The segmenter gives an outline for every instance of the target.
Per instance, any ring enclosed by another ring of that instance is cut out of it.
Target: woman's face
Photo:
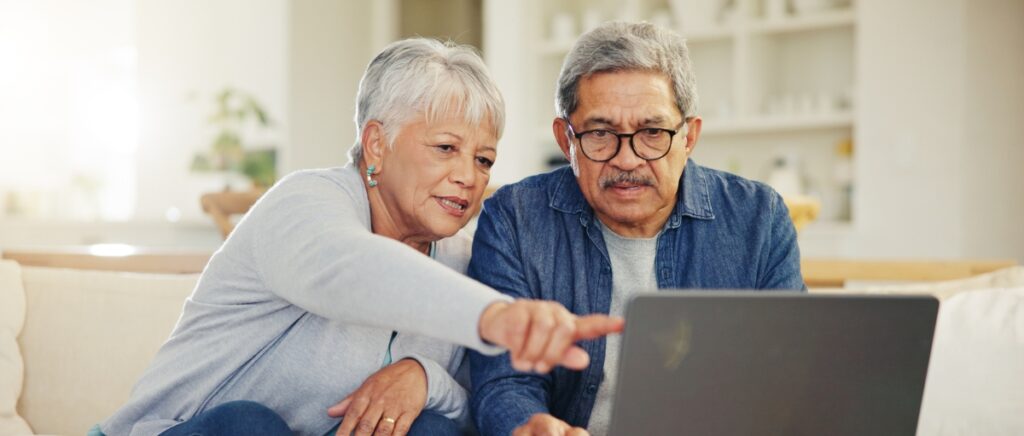
[[[401,239],[435,240],[453,235],[468,223],[479,209],[483,193],[489,181],[490,170],[496,159],[497,137],[488,122],[483,125],[470,125],[462,116],[446,117],[430,122],[420,115],[403,125],[392,141],[393,147],[380,147],[380,161],[376,164],[379,172],[373,177],[379,184],[369,190],[377,190],[388,216],[381,217],[389,222],[379,223],[378,216],[374,215],[374,231],[378,233],[378,225],[393,227],[392,231]]]

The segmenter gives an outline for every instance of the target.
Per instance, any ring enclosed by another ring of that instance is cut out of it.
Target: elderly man
[[[803,289],[795,231],[781,197],[766,185],[697,165],[689,158],[698,141],[702,119],[696,115],[695,80],[682,37],[652,24],[608,23],[582,36],[565,59],[558,82],[553,135],[572,165],[504,187],[485,203],[476,235],[468,274],[490,286],[515,297],[557,300],[576,314],[622,314],[629,298],[636,293],[664,288],[743,289]],[[472,355],[472,409],[479,429],[486,434],[605,434],[609,426],[619,347],[616,336],[581,343],[593,359],[589,367],[581,371],[554,369],[500,356]],[[525,344],[521,356],[541,355],[546,345],[538,341]]]

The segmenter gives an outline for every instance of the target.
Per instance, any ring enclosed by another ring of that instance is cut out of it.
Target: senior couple
[[[682,37],[652,24],[607,23],[582,36],[566,58],[557,85],[553,136],[572,165],[501,188],[484,204],[474,241],[460,231],[479,210],[504,124],[503,100],[480,58],[469,48],[423,39],[402,40],[387,47],[368,65],[357,93],[357,139],[346,167],[296,172],[281,180],[252,209],[210,261],[171,335],[134,389],[128,403],[91,432],[110,435],[284,435],[457,434],[474,428],[484,435],[604,434],[608,430],[623,309],[632,294],[660,288],[803,289],[796,236],[781,197],[765,185],[699,166],[689,159],[701,131],[694,77]]]

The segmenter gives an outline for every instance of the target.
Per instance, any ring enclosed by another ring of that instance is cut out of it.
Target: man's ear
[[[367,166],[373,165],[379,170],[382,166],[382,162],[385,156],[389,151],[386,142],[382,124],[378,121],[372,120],[367,122],[362,131],[361,140],[363,152],[363,158]]]
[[[696,116],[687,120],[686,146],[686,155],[688,158],[696,146],[701,132],[702,124],[702,117]]]
[[[566,159],[571,160],[570,140],[568,134],[568,122],[562,118],[556,117],[552,123],[552,132],[558,145]]]
[[[574,144],[570,137],[568,121],[562,118],[555,118],[552,124],[552,131],[558,145],[561,150],[570,163],[574,175],[579,176],[579,165],[576,156]]]

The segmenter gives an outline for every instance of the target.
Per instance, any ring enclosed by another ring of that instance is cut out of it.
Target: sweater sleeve
[[[507,297],[438,263],[398,241],[374,234],[370,230],[369,214],[363,186],[313,173],[295,173],[282,180],[260,200],[236,231],[246,226],[245,233],[253,238],[253,255],[261,278],[270,292],[307,311],[332,320],[423,335],[470,347],[488,354],[498,354],[501,350],[484,342],[478,335],[478,321],[484,309],[495,301],[508,301]]]
[[[468,408],[468,393],[465,388],[460,385],[448,371],[435,361],[419,354],[411,354],[405,357],[417,361],[424,369],[427,380],[427,400],[423,410],[429,410],[442,415],[458,423],[460,427],[464,427],[468,422],[469,417]],[[462,353],[460,352],[457,357],[461,360]]]

